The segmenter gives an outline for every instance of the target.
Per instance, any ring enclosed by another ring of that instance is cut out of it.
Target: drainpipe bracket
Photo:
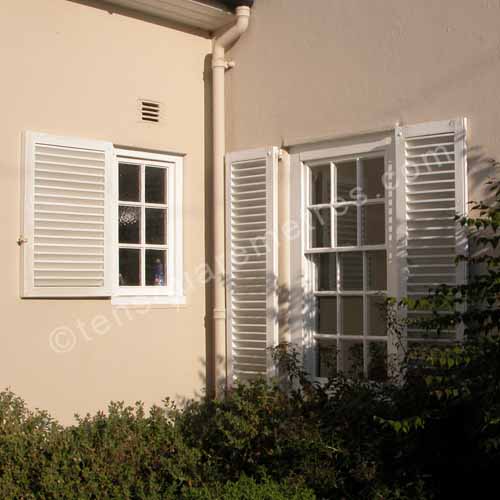
[[[217,59],[213,61],[212,65],[212,69],[219,68],[223,68],[227,70],[234,68],[236,65],[235,61],[231,60],[228,61],[224,59]]]
[[[218,308],[213,310],[213,318],[216,320],[226,320],[226,311],[227,310]]]

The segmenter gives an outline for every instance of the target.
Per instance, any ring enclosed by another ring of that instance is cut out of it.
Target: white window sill
[[[144,295],[140,296],[111,296],[111,304],[115,306],[182,306],[186,305],[186,296],[153,296]]]

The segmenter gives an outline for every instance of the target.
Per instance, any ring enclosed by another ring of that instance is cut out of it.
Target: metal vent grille
[[[148,123],[159,123],[161,119],[161,103],[149,100],[139,100],[139,105],[140,121]]]

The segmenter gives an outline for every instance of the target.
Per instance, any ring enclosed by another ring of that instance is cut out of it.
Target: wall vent
[[[161,103],[150,100],[141,99],[139,101],[139,105],[140,121],[150,123],[159,123],[161,118]]]

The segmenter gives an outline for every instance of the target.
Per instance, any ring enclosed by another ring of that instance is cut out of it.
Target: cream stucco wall
[[[228,147],[232,151],[273,144],[281,145],[284,140],[353,134],[394,126],[397,121],[410,124],[466,116],[469,121],[469,183],[472,196],[477,195],[477,187],[489,166],[478,154],[500,159],[499,113],[500,109],[500,0],[446,0],[434,1],[392,0],[256,0],[249,31],[230,53],[238,65],[228,76]]]
[[[144,401],[148,404],[160,402],[166,396],[180,399],[202,393],[205,383],[205,289],[196,279],[205,261],[204,226],[205,103],[203,74],[206,55],[210,52],[210,40],[153,23],[66,0],[18,0],[0,3],[1,120],[0,129],[0,207],[1,231],[0,258],[1,266],[0,389],[8,386],[32,406],[45,409],[67,424],[75,412],[84,413],[104,409],[110,400]],[[176,308],[156,307],[152,309],[114,309],[109,300],[20,300],[19,295],[19,249],[16,243],[20,228],[21,133],[28,130],[111,141],[117,145],[186,153],[184,184],[185,271],[193,278],[187,285],[187,305]],[[165,119],[161,125],[140,124],[137,117],[137,98],[153,99],[164,103]],[[72,352],[58,354],[50,347],[50,333],[60,327],[70,329],[78,340]]]
[[[312,144],[322,138],[351,138],[347,142],[355,142],[355,135],[370,131],[386,130],[388,135],[397,123],[410,124],[464,117],[468,118],[468,173],[469,199],[484,199],[484,179],[494,172],[490,159],[500,160],[500,0],[444,0],[434,1],[388,0],[255,0],[249,30],[231,51],[229,56],[236,61],[236,68],[228,73],[227,98],[228,150],[235,151],[274,145]],[[281,338],[287,341],[294,337],[287,329],[293,322],[289,306],[300,300],[301,292],[294,284],[293,246],[283,232],[290,220],[290,204],[301,193],[293,192],[284,185],[298,176],[285,153],[279,167],[280,284]],[[300,326],[296,333],[303,338]]]
[[[211,41],[160,24],[66,0],[18,0],[0,4],[0,60],[2,64],[0,103],[3,119],[0,125],[0,196],[2,284],[0,291],[2,326],[0,330],[0,388],[9,386],[32,406],[45,408],[64,422],[70,422],[72,413],[102,410],[110,400],[160,402],[165,395],[180,399],[198,394],[204,389],[207,336],[205,329],[206,289],[198,280],[207,257],[205,245],[209,201],[204,198],[211,165],[205,163],[210,133],[207,91],[202,77]],[[238,150],[280,144],[299,138],[349,135],[393,126],[396,122],[413,123],[466,116],[470,125],[469,184],[472,197],[478,194],[480,183],[491,170],[487,158],[500,159],[500,134],[496,131],[500,106],[500,30],[500,0],[443,0],[437,3],[408,0],[255,0],[250,28],[230,53],[238,65],[227,74],[228,150]],[[19,250],[16,244],[20,226],[21,133],[28,130],[111,141],[117,145],[186,153],[184,184],[185,271],[189,274],[186,306],[175,308],[115,309],[108,300],[20,300],[19,295]],[[137,98],[151,98],[164,103],[166,120],[159,126],[140,124],[136,116]],[[280,222],[288,220],[290,171],[285,154],[279,175]],[[72,352],[55,353],[48,340],[56,328],[68,328],[78,339]],[[280,247],[280,284],[287,286],[289,248]]]

